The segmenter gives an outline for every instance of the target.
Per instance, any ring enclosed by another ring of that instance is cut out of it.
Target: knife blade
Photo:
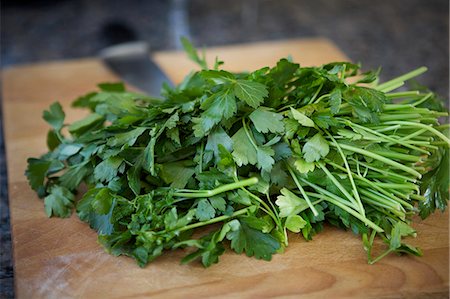
[[[136,87],[151,96],[159,97],[163,83],[165,83],[172,87],[171,81],[150,57],[150,50],[149,46],[146,42],[138,41],[133,42],[129,42],[116,45],[103,49],[99,54],[104,64],[112,71],[127,83]]]

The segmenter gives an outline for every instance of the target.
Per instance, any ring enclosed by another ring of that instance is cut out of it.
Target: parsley
[[[370,264],[393,252],[420,255],[420,250],[405,243],[405,239],[417,235],[410,225],[415,214],[425,218],[437,209],[444,210],[448,203],[449,185],[448,164],[448,125],[439,125],[439,118],[447,115],[433,93],[421,90],[391,92],[406,81],[423,72],[422,68],[377,86],[379,71],[359,72],[359,66],[351,63],[338,62],[316,67],[303,67],[282,58],[275,67],[237,74],[218,69],[223,63],[217,60],[213,69],[209,69],[203,54],[199,55],[190,42],[183,38],[182,43],[189,57],[201,66],[201,70],[191,74],[176,88],[164,86],[164,102],[127,91],[122,83],[102,83],[98,90],[75,99],[73,106],[91,109],[90,115],[71,124],[65,124],[65,114],[60,104],[54,103],[42,115],[51,128],[47,135],[48,152],[40,157],[28,159],[26,174],[30,185],[44,201],[47,216],[69,217],[75,207],[79,218],[98,232],[100,242],[110,254],[131,256],[143,267],[171,249],[189,247],[195,249],[181,261],[187,263],[198,259],[206,267],[216,264],[227,248],[266,261],[289,244],[287,231],[301,234],[307,241],[321,231],[326,223],[361,234]],[[377,257],[372,257],[372,247],[377,236],[386,244],[386,250]],[[75,195],[85,189],[79,201]]]

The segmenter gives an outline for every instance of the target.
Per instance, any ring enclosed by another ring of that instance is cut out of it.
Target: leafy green
[[[320,133],[317,133],[310,139],[305,143],[302,150],[303,156],[306,162],[309,163],[320,160],[322,158],[326,156],[329,152],[329,147],[328,143]]]
[[[249,116],[250,119],[253,123],[257,131],[262,133],[266,133],[270,132],[275,133],[282,133],[284,130],[283,116],[277,113],[271,111],[266,108],[262,107],[258,107],[257,109],[252,112]]]
[[[234,87],[234,92],[236,96],[242,101],[246,102],[250,107],[257,108],[263,101],[266,96],[267,98],[268,92],[265,86],[261,83],[247,80],[236,80]]]
[[[361,234],[370,264],[393,252],[421,255],[421,250],[405,243],[405,239],[417,235],[410,225],[418,213],[423,218],[447,207],[449,196],[448,125],[439,125],[439,118],[447,115],[437,97],[427,90],[390,92],[423,71],[423,67],[378,86],[378,70],[360,74],[359,65],[347,62],[336,62],[314,67],[304,67],[283,58],[273,68],[265,67],[249,73],[234,73],[219,69],[223,63],[217,59],[212,70],[207,67],[204,52],[201,56],[187,39],[182,42],[190,58],[200,65],[201,70],[190,73],[179,86],[162,88],[163,100],[127,91],[124,84],[111,82],[99,84],[99,90],[77,98],[71,106],[88,108],[92,113],[70,124],[64,124],[65,114],[58,103],[53,103],[43,116],[51,128],[47,135],[48,152],[38,158],[30,158],[25,173],[31,187],[42,198],[47,216],[68,217],[76,205],[77,216],[97,231],[99,243],[111,254],[133,257],[141,268],[172,249],[186,248],[189,254],[182,259],[182,264],[198,260],[206,267],[216,264],[227,248],[266,261],[289,244],[287,230],[297,234],[308,240],[325,228],[326,223]],[[373,259],[372,252],[376,238],[382,239],[386,248],[382,254]]]
[[[280,248],[279,242],[269,234],[264,233],[249,226],[243,217],[239,220],[233,220],[233,223],[230,223],[231,231],[227,233],[227,239],[231,240],[231,248],[239,254],[245,252],[248,257],[254,256],[258,259],[271,260],[272,255]]]
[[[61,186],[52,186],[49,193],[44,200],[45,211],[48,217],[55,216],[65,218],[70,216],[73,210],[74,196],[68,189]]]
[[[64,110],[63,112],[62,107],[57,101],[50,106],[50,109],[43,112],[43,116],[44,120],[52,126],[52,128],[58,131],[61,129],[64,123],[65,115]]]

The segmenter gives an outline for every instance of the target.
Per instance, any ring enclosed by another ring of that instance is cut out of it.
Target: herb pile
[[[393,92],[408,80],[424,72],[424,67],[379,85],[377,71],[359,73],[359,65],[346,62],[336,62],[317,67],[301,67],[287,59],[281,59],[274,68],[265,67],[250,73],[235,74],[219,69],[223,62],[217,61],[211,70],[188,42],[183,40],[188,55],[201,66],[202,70],[191,73],[177,88],[163,87],[161,100],[126,91],[122,83],[99,84],[100,90],[74,100],[73,107],[89,108],[93,113],[69,125],[64,123],[65,115],[59,103],[54,103],[42,116],[52,126],[47,136],[49,152],[39,158],[29,158],[26,172],[30,185],[44,201],[47,216],[69,217],[74,207],[79,217],[97,231],[99,241],[111,254],[132,256],[142,267],[170,249],[191,247],[182,263],[200,259],[205,267],[217,263],[227,244],[236,252],[267,260],[288,245],[288,230],[309,241],[326,223],[359,233],[371,264],[391,252],[421,255],[420,250],[403,242],[405,237],[416,235],[410,224],[412,216],[419,214],[424,219],[437,209],[445,210],[448,200],[449,184],[448,125],[439,125],[438,118],[447,115],[435,95],[423,89]],[[377,236],[386,243],[386,251],[377,257],[372,257],[371,249]]]

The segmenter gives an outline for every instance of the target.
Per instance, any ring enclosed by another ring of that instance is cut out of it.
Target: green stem
[[[362,176],[354,173],[351,175],[355,177],[355,178],[376,190],[386,197],[387,197],[397,202],[398,202],[409,209],[413,209],[413,206],[405,201],[388,192],[384,189],[379,186],[375,183],[373,181],[369,180]],[[330,161],[327,161],[327,163],[333,166],[342,170],[346,170],[341,166],[336,164]]]
[[[420,161],[420,157],[406,154],[396,152],[388,150],[373,150],[372,152],[376,154],[380,155],[384,157],[391,158],[398,160],[401,160],[415,163]],[[429,154],[429,152],[426,152],[426,154]]]
[[[311,99],[308,104],[309,104],[313,103],[316,98],[320,92],[324,84],[323,82],[322,82],[317,90]]]
[[[377,262],[395,250],[389,249],[387,250],[376,258],[374,259],[369,260],[369,264],[373,264]]]
[[[355,182],[354,182],[352,173],[345,155],[339,145],[333,137],[328,131],[325,131],[328,136],[330,137],[337,148],[340,155],[344,162],[345,167],[351,184],[352,185],[353,193],[357,202],[357,204],[361,213],[365,216],[365,211],[360,198]]]
[[[421,123],[410,122],[406,121],[389,121],[391,122],[386,122],[386,124],[399,124],[408,125],[413,127],[422,128],[427,130],[431,132],[440,138],[444,141],[450,146],[450,139],[442,133],[434,128],[430,125],[426,125]]]
[[[207,221],[194,223],[180,228],[176,228],[168,231],[163,231],[163,233],[165,233],[173,231],[179,231],[179,232],[188,230],[208,225],[219,222],[242,215],[248,212],[252,207],[248,207],[242,209],[235,212],[231,215],[225,215],[214,218]]]
[[[349,158],[352,162],[360,164],[365,167],[372,170],[380,173],[383,174],[388,177],[391,176],[408,181],[415,183],[417,180],[414,178],[412,178],[402,175],[399,174],[375,167],[364,162],[357,160],[353,158]]]
[[[353,216],[360,220],[368,226],[377,231],[378,232],[383,232],[383,229],[370,220],[363,216],[357,212],[339,201],[336,200],[323,195],[322,194],[322,198],[344,210]]]
[[[258,178],[254,177],[248,179],[224,185],[222,185],[216,188],[211,190],[207,190],[200,192],[185,192],[187,193],[181,192],[177,192],[173,193],[173,195],[179,197],[192,198],[196,198],[211,197],[219,194],[225,192],[241,188],[242,187],[253,185],[258,183]]]
[[[387,97],[391,99],[398,98],[408,97],[417,96],[420,94],[419,91],[408,91],[404,92],[398,92],[386,94]]]
[[[257,152],[258,148],[258,147],[255,142],[251,133],[250,133],[244,118],[242,118],[242,121],[244,130],[252,145],[255,149]]]
[[[355,206],[355,209],[358,209],[364,216],[364,210],[360,210],[360,205],[356,202],[356,201],[348,192],[339,182],[327,168],[321,162],[317,162],[317,165],[324,171],[327,176],[334,184],[344,195],[348,199],[349,199],[351,203]],[[348,176],[351,177],[351,175]]]
[[[421,177],[421,174],[415,170],[411,168],[401,164],[397,162],[386,158],[374,153],[361,148],[359,148],[352,146],[344,144],[337,144],[342,147],[341,148],[361,154],[372,158],[380,161],[393,167],[397,168],[413,175],[419,178]],[[337,146],[332,144],[332,145],[336,147]]]
[[[423,73],[427,71],[427,67],[421,67],[417,69],[400,76],[377,86],[376,88],[377,90],[381,90],[385,92],[390,91],[389,89],[393,87],[393,86],[397,86],[398,84],[411,79],[422,74]]]
[[[428,152],[422,149],[404,142],[399,142],[398,138],[397,140],[391,137],[371,129],[367,127],[356,124],[348,120],[342,120],[341,118],[341,121],[351,127],[355,127],[368,132],[379,137],[391,142],[398,144],[400,144],[411,149],[421,152],[429,154]]]
[[[298,180],[297,176],[289,165],[287,165],[287,168],[296,185],[300,191],[302,195],[305,199],[308,205],[312,212],[313,212],[314,216],[318,216],[319,215],[317,211],[314,206],[311,202],[308,196]]]
[[[413,107],[414,105],[414,107],[419,105],[423,103],[429,99],[433,96],[433,93],[429,93],[421,99],[417,101],[416,102],[411,104]]]

